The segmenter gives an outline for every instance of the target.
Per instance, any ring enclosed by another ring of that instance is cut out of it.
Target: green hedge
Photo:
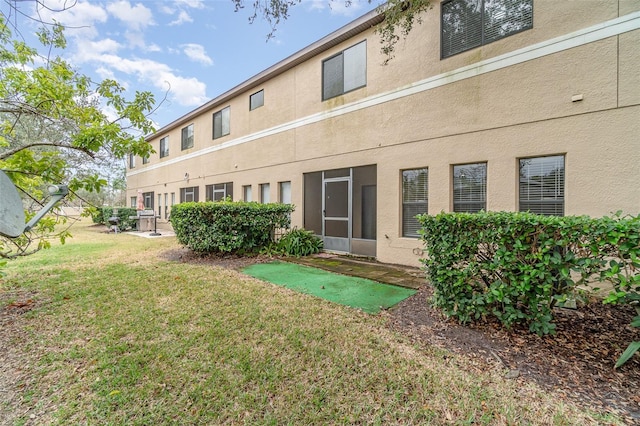
[[[587,217],[548,217],[525,213],[491,212],[478,214],[444,213],[435,216],[419,215],[427,256],[423,260],[429,278],[434,287],[434,304],[446,313],[462,322],[466,322],[488,316],[495,316],[507,327],[517,323],[527,323],[531,331],[541,334],[552,333],[554,329],[552,308],[574,294],[578,285],[589,281],[608,280],[613,283],[615,290],[609,298],[610,302],[633,302],[640,292],[640,244],[640,216],[624,218],[619,216],[594,219]]]
[[[215,252],[228,253],[232,252],[247,253],[255,252],[273,243],[273,236],[276,229],[290,227],[290,214],[294,209],[293,205],[275,203],[267,204],[261,204],[253,202],[224,202],[200,202],[183,203],[172,206],[170,220],[179,242],[197,253],[211,253]]]

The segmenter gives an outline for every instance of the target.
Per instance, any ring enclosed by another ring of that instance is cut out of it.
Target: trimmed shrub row
[[[120,220],[119,225],[120,230],[126,230],[135,227],[135,220],[128,219],[131,216],[136,216],[138,211],[134,208],[124,207],[118,207],[117,216]],[[88,212],[91,216],[93,223],[98,224],[110,225],[108,220],[113,216],[114,207],[102,207],[98,208],[93,208]]]
[[[294,209],[293,205],[275,203],[261,204],[254,202],[199,202],[183,203],[172,206],[170,220],[179,242],[197,253],[229,253],[233,252],[242,253],[253,253],[273,243],[275,230],[290,227],[290,214]]]
[[[593,281],[609,280],[615,288],[606,302],[631,304],[640,297],[640,216],[623,218],[619,215],[597,219],[586,217],[562,217],[540,216],[527,213],[489,212],[472,214],[456,213],[444,213],[434,216],[424,215],[418,216],[426,249],[426,258],[422,260],[434,289],[434,304],[448,315],[464,322],[495,315],[507,328],[518,322],[528,324],[531,331],[541,334],[554,333],[553,307],[576,295],[578,285]]]

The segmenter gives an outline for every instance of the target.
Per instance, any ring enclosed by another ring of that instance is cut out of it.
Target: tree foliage
[[[377,11],[384,15],[384,20],[376,28],[376,32],[381,36],[381,51],[386,57],[385,64],[393,58],[396,43],[410,33],[415,24],[422,24],[422,13],[432,8],[432,0],[389,0],[378,6]],[[290,17],[291,9],[302,2],[302,0],[255,0],[251,3],[252,13],[249,18],[249,22],[253,23],[258,17],[262,19],[272,28],[266,39],[272,38],[279,24]],[[231,0],[235,6],[236,12],[248,6],[246,0]],[[352,4],[352,0],[344,0],[344,5],[349,8]],[[369,4],[374,0],[368,0]]]
[[[108,183],[103,175],[111,173],[115,164],[129,154],[148,156],[152,149],[143,137],[155,131],[148,117],[155,105],[154,95],[149,92],[135,92],[132,99],[125,97],[125,88],[115,81],[108,79],[97,83],[78,72],[57,53],[67,47],[63,26],[43,24],[38,32],[39,48],[30,46],[15,36],[5,16],[0,16],[0,169],[5,171],[22,193],[27,211],[41,207],[47,184],[67,184],[73,195],[79,191],[98,192]],[[0,244],[0,257],[10,257],[28,254],[47,245],[46,238],[54,232],[55,223],[45,222],[30,233],[18,239],[1,239]],[[64,238],[65,233],[56,235]]]

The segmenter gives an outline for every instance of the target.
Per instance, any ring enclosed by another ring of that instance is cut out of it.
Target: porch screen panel
[[[322,172],[304,173],[304,228],[313,232],[317,235],[322,235]]]

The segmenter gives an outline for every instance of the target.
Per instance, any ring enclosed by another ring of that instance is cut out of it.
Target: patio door
[[[335,251],[349,253],[351,249],[351,227],[352,207],[351,203],[352,195],[352,184],[351,169],[342,169],[329,172],[323,172],[323,240],[325,249]]]

